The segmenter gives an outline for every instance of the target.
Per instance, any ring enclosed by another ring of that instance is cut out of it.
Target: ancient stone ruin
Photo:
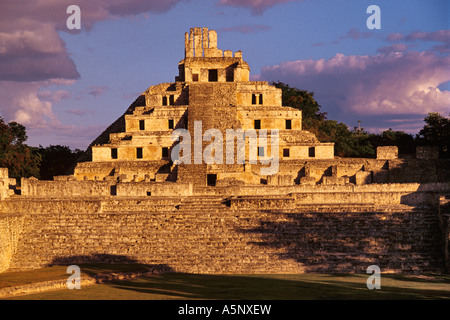
[[[72,264],[92,262],[113,263],[141,263],[166,267],[176,272],[221,273],[365,272],[369,265],[378,265],[382,272],[409,272],[442,271],[448,269],[448,197],[450,193],[450,161],[440,158],[433,148],[419,147],[416,157],[400,158],[396,146],[379,147],[376,159],[334,157],[334,144],[320,142],[312,132],[302,130],[302,111],[281,104],[281,90],[263,81],[250,81],[250,67],[243,59],[243,53],[218,49],[216,31],[193,27],[185,36],[185,55],[178,65],[179,72],[174,82],[152,85],[135,100],[124,113],[89,146],[87,160],[78,163],[72,175],[54,177],[53,182],[22,178],[18,187],[9,177],[6,169],[0,170],[0,270],[37,268],[54,264]]]

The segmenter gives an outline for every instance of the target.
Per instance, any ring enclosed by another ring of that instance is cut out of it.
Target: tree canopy
[[[40,156],[34,153],[32,148],[24,143],[27,139],[26,130],[24,126],[16,122],[5,123],[3,119],[0,116],[0,167],[8,167],[10,177],[15,178],[35,176],[39,175]]]

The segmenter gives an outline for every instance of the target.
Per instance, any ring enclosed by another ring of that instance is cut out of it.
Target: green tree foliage
[[[40,156],[34,152],[34,149],[24,143],[27,139],[26,130],[24,126],[16,122],[5,123],[3,119],[0,116],[0,167],[7,167],[9,170],[9,176],[13,178],[29,177],[32,176],[39,177],[39,172]]]
[[[55,145],[51,145],[45,148],[41,146],[39,148],[37,151],[42,159],[40,167],[40,179],[45,180],[52,180],[54,176],[71,174],[72,169],[74,166],[78,158],[83,151],[76,149],[73,152],[68,146]]]
[[[314,93],[309,92],[305,90],[301,90],[296,88],[291,87],[287,84],[278,81],[276,82],[272,82],[271,84],[276,87],[282,89],[282,99],[283,105],[298,109],[302,111],[303,123],[305,130],[309,130],[311,128],[316,126],[318,122],[323,121],[326,117],[326,113],[319,112],[321,107],[314,98]]]
[[[440,151],[440,157],[450,158],[450,119],[440,115],[439,113],[430,113],[424,119],[425,123],[424,127],[420,130],[416,138],[419,145],[425,145],[438,146]]]

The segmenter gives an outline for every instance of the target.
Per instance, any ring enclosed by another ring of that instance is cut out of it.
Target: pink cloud
[[[224,32],[238,32],[248,34],[250,33],[254,33],[262,31],[266,31],[271,29],[271,27],[266,25],[240,25],[238,26],[221,28],[219,31]]]
[[[267,9],[273,6],[290,2],[303,1],[301,0],[220,0],[219,5],[246,8],[250,8],[253,14],[261,14]]]
[[[32,129],[50,128],[53,130],[66,128],[59,121],[52,109],[53,104],[67,97],[68,93],[63,90],[54,92],[44,89],[51,84],[71,84],[80,77],[78,70],[58,32],[74,33],[66,28],[66,21],[69,16],[66,11],[68,6],[74,4],[78,5],[81,10],[82,30],[89,30],[97,22],[120,17],[131,17],[136,15],[163,12],[168,10],[181,0],[151,1],[129,0],[79,0],[75,2],[67,0],[49,0],[41,1],[25,0],[21,1],[9,0],[2,0],[0,12],[0,114],[8,121],[15,120]],[[95,96],[102,93],[106,88],[97,87],[90,89],[90,94]]]
[[[302,89],[313,91],[321,98],[321,105],[337,108],[342,111],[365,115],[424,114],[428,112],[440,112],[447,115],[450,110],[450,91],[440,91],[438,85],[450,81],[450,57],[442,57],[430,52],[386,52],[372,56],[362,56],[337,54],[329,59],[288,61],[274,66],[264,67],[257,78],[272,81],[281,81]]]
[[[88,88],[88,94],[93,96],[96,97],[102,94],[109,89],[108,88],[107,86],[92,86]]]
[[[402,41],[407,42],[416,42],[420,41],[425,42],[436,42],[437,44],[431,48],[433,50],[442,53],[450,53],[450,30],[437,30],[439,31],[427,32],[423,32],[419,31],[413,32],[407,35],[404,35],[400,33],[395,33],[389,34],[386,38],[387,41],[394,42]]]

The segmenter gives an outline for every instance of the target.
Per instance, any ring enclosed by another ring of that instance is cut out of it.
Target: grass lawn
[[[369,275],[363,274],[306,274],[284,275],[208,275],[170,273],[127,280],[116,281],[83,287],[79,290],[65,289],[5,298],[9,300],[25,299],[30,300],[132,300],[208,299],[229,300],[233,299],[242,300],[326,300],[375,299],[450,299],[450,275],[429,275],[425,276],[411,275],[381,274],[381,289],[368,290],[366,283]],[[64,266],[56,266],[42,269],[24,272],[6,272],[0,274],[0,288],[8,286],[59,279],[65,280],[69,277]],[[141,265],[80,265],[82,275],[124,271],[134,271],[143,270]]]

